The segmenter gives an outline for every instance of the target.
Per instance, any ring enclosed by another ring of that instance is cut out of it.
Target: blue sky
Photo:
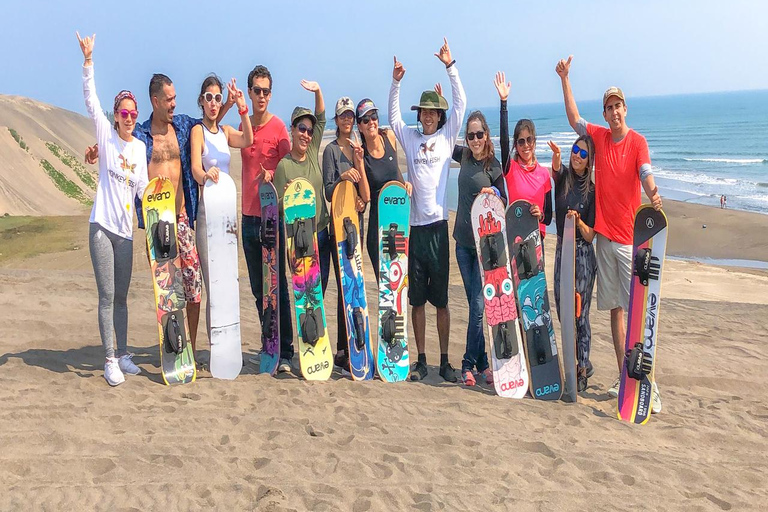
[[[466,88],[470,108],[496,105],[497,97],[491,81],[496,70],[504,70],[512,83],[511,104],[553,103],[563,99],[554,67],[559,58],[574,54],[571,77],[577,99],[597,99],[609,85],[621,85],[628,97],[749,89],[768,89],[768,68],[764,52],[768,49],[768,2],[746,1],[550,1],[542,2],[496,1],[364,0],[331,2],[303,1],[242,2],[148,1],[121,2],[73,0],[58,2],[28,1],[6,2],[0,41],[4,50],[0,93],[24,95],[84,114],[80,75],[82,58],[74,33],[97,34],[95,60],[98,93],[107,105],[119,89],[129,88],[138,96],[142,119],[149,115],[147,84],[152,72],[164,72],[174,80],[179,99],[177,111],[198,115],[195,102],[201,80],[212,70],[225,79],[235,76],[244,88],[248,71],[256,64],[268,65],[274,76],[274,92],[270,110],[285,118],[296,104],[311,106],[312,96],[298,85],[302,78],[319,81],[330,106],[339,96],[370,97],[384,108],[391,76],[393,53],[403,62],[407,70],[402,95],[404,105],[416,102],[420,91],[440,80],[447,87],[446,74],[433,54],[447,36]]]

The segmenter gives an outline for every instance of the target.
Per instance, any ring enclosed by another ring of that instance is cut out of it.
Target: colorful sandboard
[[[273,184],[265,182],[259,188],[261,207],[261,213],[260,238],[262,250],[262,283],[263,299],[261,331],[262,346],[259,369],[260,373],[267,373],[274,375],[278,367],[280,352],[280,324],[278,259],[280,254],[279,217],[278,195]]]
[[[379,269],[379,318],[377,360],[377,372],[383,381],[396,382],[407,380],[409,373],[409,358],[407,334],[408,288],[408,260],[410,225],[410,198],[403,184],[396,181],[390,181],[383,186],[380,192],[378,202]]]
[[[188,340],[188,332],[185,311],[186,304],[182,281],[181,259],[178,248],[174,187],[168,179],[155,178],[147,185],[143,198],[143,213],[148,253],[153,280],[160,346],[162,374],[164,382],[169,385],[192,382],[196,377],[196,367],[191,344]]]
[[[530,391],[534,398],[544,400],[559,400],[562,392],[562,379],[554,331],[552,323],[545,276],[542,244],[538,219],[530,213],[531,203],[524,200],[517,200],[509,205],[506,211],[505,219],[517,299],[522,324],[525,343],[525,350],[530,372]]]
[[[471,214],[472,224],[482,279],[485,315],[490,337],[490,347],[495,390],[499,396],[513,398],[523,398],[528,390],[528,373],[522,344],[512,276],[508,254],[503,201],[494,194],[483,193],[477,195],[472,205]]]
[[[667,219],[662,210],[656,211],[651,205],[641,205],[636,212],[633,239],[633,272],[630,288],[630,296],[625,347],[626,351],[625,362],[622,368],[618,399],[618,416],[621,420],[638,424],[644,424],[649,420],[651,413],[652,390],[655,376],[655,355],[659,324],[659,315],[661,280],[667,240]]]
[[[283,198],[283,206],[286,237],[286,248],[288,264],[291,270],[298,338],[299,357],[302,375],[308,380],[327,380],[332,373],[333,359],[324,310],[316,226],[316,197],[314,189],[306,178],[297,178],[287,183]]]

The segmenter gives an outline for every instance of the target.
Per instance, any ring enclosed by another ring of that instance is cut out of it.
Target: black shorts
[[[449,254],[448,221],[439,221],[428,225],[420,226],[411,226],[409,249],[409,301],[412,307],[422,306],[428,301],[437,308],[446,308],[448,303]]]

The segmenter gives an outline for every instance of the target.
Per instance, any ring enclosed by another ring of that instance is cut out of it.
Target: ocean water
[[[656,182],[663,197],[719,207],[721,194],[727,196],[727,206],[731,208],[768,214],[768,91],[747,91],[743,92],[704,94],[627,99],[628,109],[627,124],[645,136],[649,144]],[[562,147],[565,162],[576,135],[568,125],[563,103],[508,106],[510,132],[519,118],[533,119],[537,130],[537,157],[546,166],[551,162],[551,153],[546,141],[553,140]],[[607,126],[602,116],[602,106],[599,101],[579,102],[580,113],[587,121]],[[498,106],[479,109],[486,115],[498,156],[499,114]],[[449,205],[455,209],[457,200],[456,182],[458,170],[452,169]],[[409,124],[415,124],[415,117],[409,112],[405,120]],[[474,110],[470,97],[468,110]]]

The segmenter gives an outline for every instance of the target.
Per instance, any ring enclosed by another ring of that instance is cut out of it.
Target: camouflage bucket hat
[[[291,115],[291,126],[293,126],[298,118],[308,117],[313,121],[313,126],[317,123],[317,119],[313,112],[309,108],[297,106],[293,111]]]
[[[449,107],[446,99],[432,90],[422,92],[419,104],[411,107],[411,110],[426,109],[434,109],[447,111]]]

